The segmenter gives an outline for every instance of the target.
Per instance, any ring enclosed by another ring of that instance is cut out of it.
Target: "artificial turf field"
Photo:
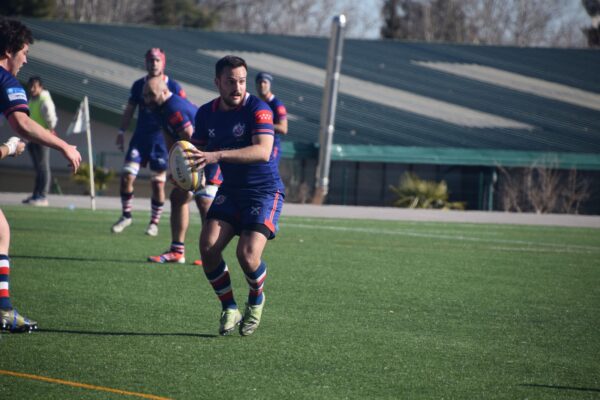
[[[135,223],[120,236],[108,233],[119,212],[2,207],[11,225],[11,297],[16,309],[39,322],[40,331],[32,334],[0,334],[0,399],[120,399],[137,398],[216,399],[600,399],[600,233],[598,229],[294,218],[282,217],[278,238],[267,246],[264,258],[269,266],[265,290],[267,301],[261,325],[253,337],[217,337],[220,306],[200,268],[189,264],[198,253],[199,218],[195,217],[187,236],[187,265],[158,265],[145,262],[146,256],[158,254],[169,245],[168,215],[162,218],[159,238],[143,236],[148,214],[134,213]],[[237,301],[243,306],[248,288],[230,248],[226,253]],[[63,383],[92,385],[77,388]],[[61,381],[40,381],[38,376]]]

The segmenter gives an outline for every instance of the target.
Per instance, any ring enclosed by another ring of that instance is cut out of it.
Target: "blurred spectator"
[[[47,196],[49,189],[51,180],[50,159],[50,148],[40,144],[30,142],[27,147],[31,156],[36,174],[33,192],[31,196],[22,201],[26,204],[34,206],[48,206]],[[49,91],[44,88],[41,78],[37,76],[32,76],[27,83],[30,98],[29,103],[30,117],[42,126],[56,135],[55,128],[58,120],[54,104]]]

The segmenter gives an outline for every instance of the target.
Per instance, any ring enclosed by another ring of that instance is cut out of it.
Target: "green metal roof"
[[[332,160],[439,164],[527,166],[542,159],[556,159],[562,167],[600,170],[600,111],[596,108],[583,107],[555,98],[549,98],[424,67],[417,62],[441,62],[457,64],[476,64],[590,92],[600,95],[600,80],[596,78],[600,63],[600,52],[583,49],[553,49],[435,44],[395,41],[347,39],[344,45],[343,74],[359,80],[433,99],[474,111],[489,114],[528,125],[531,129],[496,127],[468,127],[397,108],[394,104],[384,105],[343,93],[339,94]],[[188,29],[161,29],[153,27],[123,26],[70,23],[27,19],[37,38],[133,67],[141,67],[143,54],[150,47],[163,47],[167,53],[167,73],[174,78],[212,91],[215,58],[196,49],[263,52],[312,67],[325,68],[328,39],[322,38],[211,32]],[[316,155],[315,146],[318,140],[322,87],[278,74],[275,66],[274,92],[283,100],[294,119],[290,121],[290,134],[283,149],[283,156]],[[33,74],[42,74],[52,90],[65,98],[78,99],[87,94],[95,108],[120,116],[128,89],[67,68],[57,68],[41,60],[33,60],[20,74],[22,80]],[[250,66],[249,77],[258,72]]]

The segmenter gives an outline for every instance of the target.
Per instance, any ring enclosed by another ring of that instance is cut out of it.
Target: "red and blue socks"
[[[8,310],[12,309],[12,305],[10,300],[9,287],[10,264],[8,255],[0,254],[0,309]]]
[[[132,210],[132,204],[134,196],[134,192],[127,193],[123,192],[120,193],[120,194],[122,206],[122,213],[123,217],[127,218],[131,218],[132,216],[131,212]]]
[[[228,268],[225,262],[222,260],[215,270],[210,273],[204,270],[206,276],[218,297],[221,302],[223,310],[230,309],[236,309],[237,305],[234,299],[230,276]]]
[[[262,304],[263,300],[263,292],[264,282],[266,278],[267,272],[267,266],[262,260],[261,263],[256,271],[249,273],[245,272],[246,279],[250,288],[248,298],[248,305],[258,305]]]
[[[171,244],[170,248],[170,252],[178,253],[183,255],[185,252],[185,248],[184,243],[175,241],[174,240]]]
[[[159,202],[153,199],[151,199],[151,218],[150,223],[158,225],[159,222],[164,208],[164,202]]]

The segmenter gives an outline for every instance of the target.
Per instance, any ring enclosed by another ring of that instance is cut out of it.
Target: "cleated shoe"
[[[158,256],[152,256],[148,257],[148,262],[159,263],[174,263],[185,264],[185,258],[183,253],[168,251]]]
[[[154,237],[158,235],[158,228],[157,224],[151,223],[150,222],[144,234]]]
[[[36,321],[30,320],[18,313],[14,308],[10,310],[0,310],[0,330],[15,333],[31,332],[38,329],[38,325]]]
[[[27,203],[30,205],[36,207],[47,207],[49,204],[47,198],[43,197],[38,197],[40,198],[33,198]]]
[[[243,336],[247,336],[252,335],[259,326],[264,305],[266,299],[263,293],[263,300],[261,304],[257,305],[251,305],[247,304],[244,312],[243,319],[240,325],[240,334]]]
[[[132,224],[132,218],[127,218],[123,216],[121,216],[117,222],[113,225],[111,229],[112,233],[121,233],[124,229]]]
[[[200,259],[196,259],[198,260],[194,260],[193,265],[198,266],[203,266],[202,260]]]
[[[242,316],[240,312],[237,308],[233,309],[229,308],[225,310],[221,313],[220,323],[219,334],[223,336],[229,335],[233,331],[238,324],[239,326],[241,319],[242,321]]]

